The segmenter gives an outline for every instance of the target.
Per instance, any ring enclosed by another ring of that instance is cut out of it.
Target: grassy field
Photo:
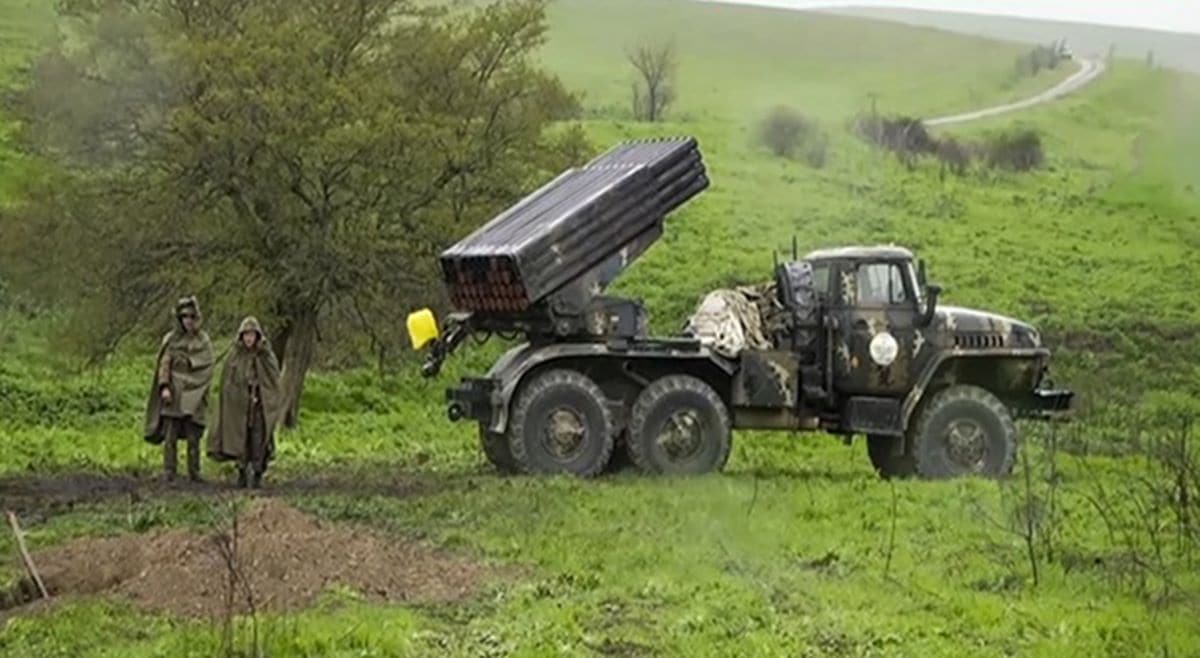
[[[1174,436],[1166,423],[1136,418],[1172,390],[1171,404],[1185,409],[1200,393],[1200,264],[1200,166],[1192,155],[1200,145],[1200,82],[1178,74],[1122,64],[1085,93],[1021,115],[954,130],[969,139],[1015,124],[1038,129],[1046,145],[1048,166],[1030,175],[975,171],[960,179],[926,162],[911,170],[851,137],[845,123],[875,97],[880,112],[928,116],[1002,102],[1053,83],[1054,76],[1016,81],[1011,62],[1025,47],[846,18],[678,2],[562,0],[554,5],[546,62],[585,97],[587,132],[598,146],[633,135],[696,134],[711,170],[712,189],[668,221],[668,233],[616,287],[647,302],[655,329],[673,332],[707,288],[768,276],[774,250],[797,238],[802,250],[842,243],[895,241],[917,248],[952,302],[1028,318],[1044,328],[1056,352],[1057,379],[1083,392],[1085,422],[1056,434],[1029,427],[1030,488],[975,481],[885,483],[874,477],[861,442],[845,447],[821,436],[739,433],[726,474],[687,480],[647,479],[623,473],[597,481],[495,477],[477,453],[473,428],[445,421],[441,389],[461,373],[485,369],[498,346],[458,354],[437,382],[410,375],[381,379],[369,371],[316,374],[307,388],[301,427],[282,436],[270,480],[276,495],[322,519],[363,522],[395,537],[421,541],[521,573],[517,581],[491,581],[484,594],[456,604],[376,605],[336,590],[317,608],[291,615],[267,614],[258,622],[269,656],[449,655],[1050,656],[1200,656],[1200,585],[1191,544],[1175,538],[1170,519],[1154,517],[1164,543],[1137,547],[1118,541],[1112,521],[1137,515],[1117,494],[1141,475],[1162,476],[1139,459],[1112,456],[1149,436]],[[214,524],[220,487],[162,492],[151,483],[161,456],[137,437],[149,368],[147,346],[134,346],[102,371],[78,373],[50,357],[43,321],[6,316],[0,326],[0,500],[19,511],[35,551],[94,535],[117,535]],[[216,654],[221,629],[207,622],[146,613],[118,599],[71,596],[47,608],[1,620],[0,654],[14,656],[208,656]],[[673,33],[680,52],[679,99],[666,124],[648,127],[628,119],[627,39]],[[824,168],[773,158],[753,140],[757,121],[775,104],[788,104],[821,121],[831,136],[829,163]],[[1019,520],[1030,490],[1038,495],[1038,557],[1031,565]],[[1,1],[0,28],[12,32],[31,20],[27,4]],[[1156,571],[1132,565],[1155,547],[1161,549]],[[16,580],[17,564],[9,561],[0,580]],[[16,551],[5,534],[0,555]]]

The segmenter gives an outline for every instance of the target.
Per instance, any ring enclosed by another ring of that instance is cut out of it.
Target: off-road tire
[[[508,435],[488,431],[484,425],[479,424],[479,438],[481,450],[487,459],[499,473],[507,475],[519,473],[520,469],[512,454]]]
[[[613,422],[603,392],[591,379],[574,370],[556,369],[539,374],[523,385],[514,407],[510,424],[509,447],[515,463],[521,471],[533,474],[568,474],[584,477],[593,477],[601,473],[608,464],[614,447]],[[580,420],[583,431],[583,439],[577,453],[566,459],[557,458],[547,447],[541,436],[549,421],[549,416],[556,408],[567,410]]]
[[[672,375],[655,380],[639,394],[631,411],[627,446],[630,458],[638,468],[647,473],[685,475],[693,475],[722,470],[727,462],[731,448],[731,423],[728,408],[712,387],[701,380],[688,375]],[[656,439],[664,423],[670,422],[672,414],[689,409],[698,415],[703,424],[696,455],[680,463],[670,459],[657,444]]]
[[[913,442],[905,438],[879,435],[867,435],[867,450],[869,458],[877,474],[884,479],[906,479],[916,475],[917,471],[915,458],[913,452]],[[892,450],[895,442],[905,442],[905,448],[902,454],[894,454]]]
[[[943,390],[935,394],[920,414],[911,437],[917,472],[925,479],[939,479],[975,475],[990,478],[1002,478],[1011,474],[1017,450],[1017,432],[1010,413],[1003,403],[993,394],[977,386],[957,385]],[[983,436],[982,446],[985,450],[980,469],[973,470],[951,458],[951,442],[949,437],[952,427],[955,423],[964,423],[979,430]]]

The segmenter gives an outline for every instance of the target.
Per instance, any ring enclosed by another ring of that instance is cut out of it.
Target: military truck
[[[428,351],[422,374],[431,378],[465,338],[497,335],[517,342],[482,376],[468,376],[446,391],[448,419],[477,423],[482,451],[503,472],[562,473],[588,477],[602,473],[620,449],[645,473],[694,474],[724,469],[735,429],[818,431],[850,439],[864,435],[871,463],[883,477],[1003,477],[1011,471],[1018,446],[1014,418],[1060,418],[1071,414],[1072,392],[1053,388],[1048,377],[1049,352],[1032,326],[1003,316],[939,304],[939,287],[926,281],[926,266],[907,249],[894,246],[857,246],[818,250],[777,263],[768,288],[775,317],[764,343],[730,352],[691,331],[672,336],[648,336],[645,309],[639,300],[606,296],[604,289],[663,234],[665,217],[710,185],[694,137],[625,141],[582,167],[568,170],[442,253],[440,266],[453,310],[441,326],[429,308],[411,313],[407,324],[414,349]]]

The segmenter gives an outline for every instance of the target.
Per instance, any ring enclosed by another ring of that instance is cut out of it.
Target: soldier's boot
[[[248,486],[248,464],[243,464],[238,465],[238,476],[237,487],[244,488]]]
[[[163,478],[164,482],[174,482],[177,470],[177,450],[174,438],[169,436],[163,441]]]
[[[198,437],[189,437],[188,442],[188,467],[189,477],[192,482],[203,482],[200,472],[200,449]]]
[[[257,489],[261,488],[262,482],[263,472],[256,467],[253,472],[251,488]]]

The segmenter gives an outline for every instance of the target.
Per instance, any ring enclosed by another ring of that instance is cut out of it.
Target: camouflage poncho
[[[146,441],[156,444],[163,442],[162,421],[163,417],[188,418],[197,425],[203,427],[207,413],[208,395],[215,365],[215,358],[209,336],[200,328],[201,316],[198,304],[194,298],[184,298],[176,306],[175,328],[163,337],[155,362],[146,408],[143,436]],[[188,306],[194,307],[197,317],[195,330],[189,334],[184,329],[178,313]],[[164,405],[160,396],[160,381],[166,373],[165,383],[172,393],[171,403]]]
[[[222,371],[219,405],[215,426],[209,434],[208,453],[211,458],[221,461],[242,459],[247,451],[248,425],[252,410],[251,389],[256,388],[262,408],[261,413],[264,421],[268,455],[273,453],[274,428],[281,418],[284,410],[279,364],[256,318],[246,317],[240,326]],[[259,335],[255,348],[247,348],[241,341],[241,335],[247,331],[255,331]]]

